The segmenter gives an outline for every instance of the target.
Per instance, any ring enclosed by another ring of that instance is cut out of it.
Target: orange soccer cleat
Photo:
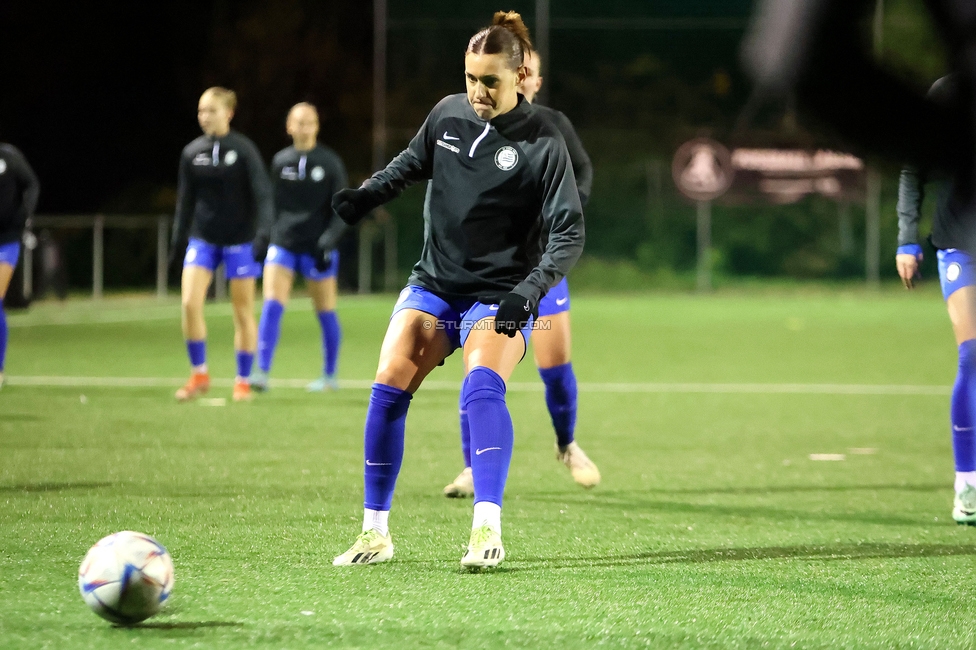
[[[178,401],[185,402],[204,394],[209,390],[210,382],[209,374],[205,372],[196,372],[191,374],[190,378],[186,384],[175,392],[175,396]]]
[[[236,402],[249,401],[254,398],[249,382],[246,380],[236,380],[233,389],[233,400]]]

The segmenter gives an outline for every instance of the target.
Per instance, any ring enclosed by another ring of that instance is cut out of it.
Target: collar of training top
[[[518,103],[513,109],[490,120],[492,126],[501,131],[515,129],[526,124],[530,119],[533,111],[531,103],[525,100],[524,96],[520,92],[518,95]],[[479,122],[484,122],[474,111],[469,102],[469,108]]]

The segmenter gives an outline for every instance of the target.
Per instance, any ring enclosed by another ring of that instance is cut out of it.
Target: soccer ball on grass
[[[82,597],[92,610],[101,617],[119,625],[131,625],[149,618],[160,610],[171,592],[174,582],[174,572],[172,560],[166,549],[149,535],[131,531],[122,531],[108,536],[100,540],[89,550],[79,569],[79,587]]]

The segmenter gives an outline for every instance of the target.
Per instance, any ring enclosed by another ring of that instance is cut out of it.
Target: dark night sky
[[[42,179],[41,213],[140,212],[169,210],[179,151],[199,133],[194,110],[200,91],[217,83],[237,89],[241,102],[233,125],[256,140],[266,159],[288,143],[283,132],[284,114],[295,101],[312,100],[324,113],[322,137],[345,157],[354,179],[368,172],[370,142],[372,13],[369,0],[249,0],[176,0],[148,3],[114,0],[75,3],[9,0],[0,3],[0,137],[22,149]],[[549,77],[555,105],[567,111],[583,130],[615,109],[618,123],[631,123],[633,103],[646,91],[659,99],[658,113],[701,115],[707,120],[736,109],[738,88],[725,100],[707,99],[712,70],[734,68],[737,31],[707,33],[708,41],[693,33],[591,32],[553,33],[554,53],[564,60],[563,73]],[[461,6],[446,0],[391,0],[390,102],[390,125],[395,138],[412,132],[441,93],[461,91],[461,52],[471,30],[486,22],[497,2],[472,0]],[[704,14],[748,15],[749,0],[663,1],[649,5],[643,0],[617,0],[601,3],[567,0],[552,9],[577,15]],[[630,42],[615,60],[569,61],[574,51],[604,53]],[[459,23],[436,29],[408,27],[411,19]],[[508,3],[523,12],[531,26],[534,1]],[[651,67],[631,74],[633,60]],[[607,94],[612,84],[619,98]]]

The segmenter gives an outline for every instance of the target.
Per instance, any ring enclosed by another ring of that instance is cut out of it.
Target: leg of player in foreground
[[[258,365],[258,372],[251,375],[249,382],[252,389],[262,393],[268,389],[268,379],[280,333],[281,318],[289,301],[294,279],[294,271],[288,267],[269,260],[277,258],[277,247],[271,247],[264,268],[263,288],[264,300],[258,331],[257,357]]]
[[[319,392],[338,389],[336,373],[341,337],[341,329],[336,311],[337,299],[337,283],[334,269],[330,275],[322,279],[307,279],[308,288],[321,330],[323,355],[323,375],[306,386],[308,392]]]
[[[956,290],[948,296],[947,305],[958,348],[958,369],[952,395],[950,412],[956,475],[954,487],[956,494],[954,501],[953,519],[961,524],[976,525],[976,428],[976,355],[976,286],[970,284]],[[974,279],[972,262],[970,258],[968,275],[971,283]]]
[[[430,314],[414,309],[403,309],[392,316],[381,350],[378,367],[371,393],[366,417],[364,439],[364,474],[365,494],[362,533],[348,551],[334,559],[334,566],[380,563],[392,558],[394,549],[388,523],[393,494],[403,455],[406,413],[413,394],[427,375],[451,353],[453,346],[444,330],[436,327],[437,319]]]
[[[577,385],[570,358],[571,342],[568,287],[564,280],[553,288],[540,304],[540,316],[532,333],[534,358],[545,386],[546,401],[557,439],[557,449],[556,458],[568,468],[575,481],[583,487],[590,488],[600,483],[601,476],[598,469],[574,440],[577,411]],[[462,403],[459,409],[461,427],[462,451],[466,467],[452,483],[443,488],[445,496],[452,498],[462,498],[474,495],[471,466],[470,439],[468,416]]]
[[[208,267],[186,264],[183,269],[181,283],[181,320],[183,333],[191,366],[191,376],[186,385],[175,392],[176,400],[186,401],[204,394],[209,390],[210,380],[206,363],[206,326],[204,318],[204,304],[209,286],[214,275]]]
[[[5,357],[8,339],[8,330],[4,306],[4,299],[13,274],[19,253],[19,243],[0,245],[0,388],[3,388],[4,380]]]
[[[976,525],[976,285],[976,269],[969,254],[954,250],[938,250],[939,271],[942,288],[958,348],[958,368],[951,399],[950,410],[951,431],[956,474],[954,485],[955,495],[952,517],[959,524]],[[921,259],[921,249],[917,246],[902,246],[896,259],[899,273],[906,287],[911,289],[918,270],[918,263]]]

